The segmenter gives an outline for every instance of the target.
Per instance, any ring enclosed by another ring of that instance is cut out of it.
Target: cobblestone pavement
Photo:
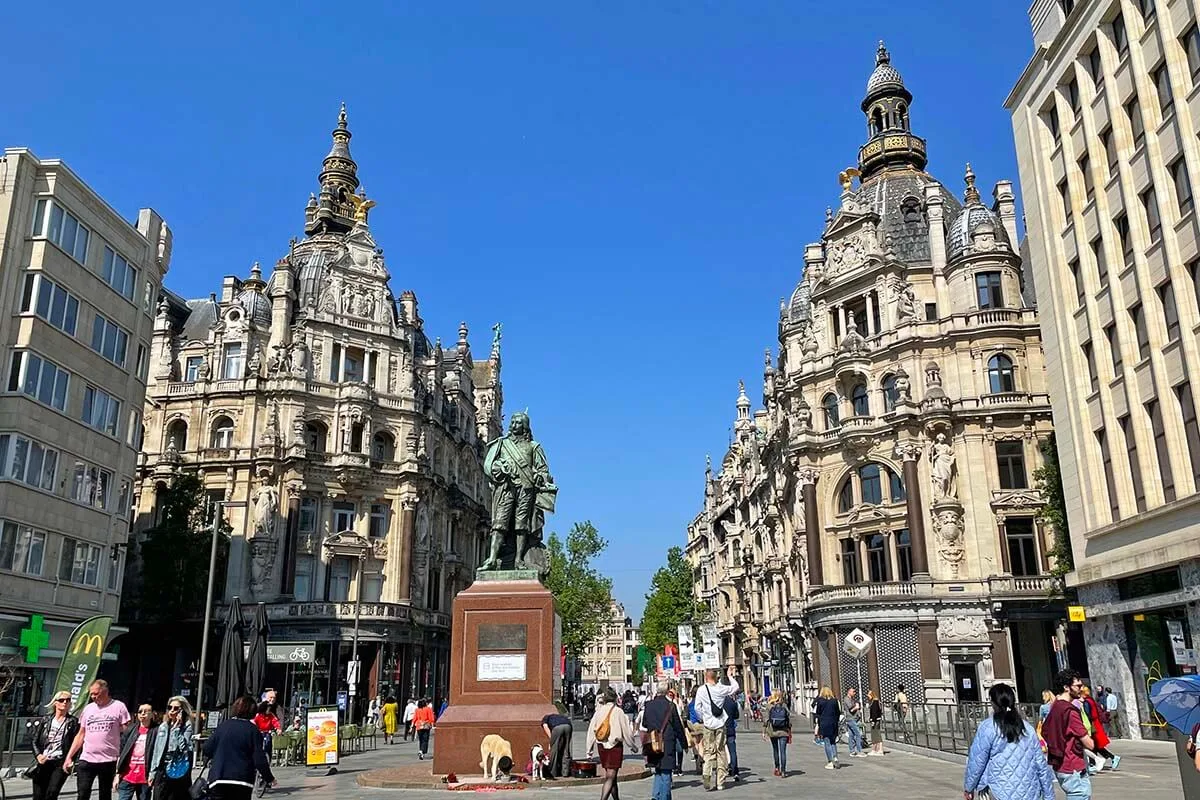
[[[817,797],[826,800],[890,797],[909,799],[956,800],[962,796],[962,765],[894,749],[882,758],[850,759],[841,747],[841,770],[825,771],[823,751],[799,734],[788,752],[789,769],[803,771],[783,779],[773,777],[770,747],[755,733],[743,732],[738,739],[743,781],[736,784],[730,782],[722,796],[725,800],[771,798]],[[415,743],[403,743],[344,758],[337,776],[308,777],[304,768],[292,767],[278,769],[279,787],[268,794],[267,798],[301,797],[307,800],[362,798],[369,800],[416,800],[447,796],[444,790],[368,789],[357,786],[355,777],[363,771],[418,762]],[[1174,747],[1167,743],[1116,741],[1111,749],[1125,756],[1119,772],[1102,774],[1093,779],[1095,799],[1135,797],[1174,798],[1182,795]],[[599,786],[549,788],[553,783],[534,785],[515,796],[526,798],[599,798]],[[699,778],[692,769],[675,780],[674,797],[689,800],[713,796],[704,793]],[[651,793],[649,779],[622,783],[620,790],[622,800],[646,800]],[[4,781],[6,799],[31,797],[29,782],[15,777]],[[74,780],[69,780],[61,796],[65,800],[75,799]],[[577,756],[583,753],[583,735],[577,732],[573,745]]]

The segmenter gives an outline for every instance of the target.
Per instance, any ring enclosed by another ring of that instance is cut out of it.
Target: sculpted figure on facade
[[[248,376],[253,377],[260,377],[262,364],[264,359],[263,347],[260,344],[255,346],[247,365]]]
[[[502,547],[508,542],[512,548],[511,569],[529,569],[528,550],[543,550],[541,538],[546,513],[554,510],[557,490],[549,471],[544,449],[533,438],[528,414],[521,412],[512,414],[508,434],[489,443],[484,463],[484,472],[488,477],[492,495],[492,518],[489,556],[479,570],[497,570],[508,566],[508,559],[501,556]]]
[[[858,327],[852,312],[847,318],[847,331],[841,342],[839,350],[842,354],[857,355],[867,352],[867,344],[865,339],[858,331]]]
[[[898,368],[894,374],[896,398],[899,401],[911,401],[911,383],[907,372],[902,368]]]
[[[209,378],[210,372],[209,362],[206,355],[201,355],[197,367],[197,376],[200,381],[204,381]]]
[[[278,510],[278,494],[276,489],[268,484],[260,488],[255,498],[253,509],[254,536],[261,536],[269,538],[273,538],[275,530]]]
[[[897,312],[897,317],[900,322],[905,322],[913,319],[916,314],[916,300],[914,291],[912,285],[906,281],[901,281],[896,288]]]
[[[268,363],[268,375],[272,377],[279,376],[285,373],[288,359],[288,351],[286,346],[276,345],[272,345],[272,354]]]
[[[930,455],[932,488],[934,500],[953,500],[957,498],[957,489],[955,481],[956,460],[953,447],[948,442],[944,433],[938,433]]]
[[[934,530],[938,540],[938,554],[951,570],[951,576],[957,578],[960,566],[965,556],[965,549],[963,545],[963,532],[962,517],[957,508],[943,508],[935,511],[933,522]]]
[[[294,377],[303,378],[307,378],[307,372],[309,356],[308,349],[302,337],[295,339],[290,351],[289,360],[291,372]]]

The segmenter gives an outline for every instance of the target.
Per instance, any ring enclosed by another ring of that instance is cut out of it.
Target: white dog
[[[531,750],[531,778],[534,780],[544,780],[548,775],[550,763],[549,756],[540,744],[534,744]]]
[[[500,736],[496,734],[491,734],[484,737],[481,744],[481,765],[486,779],[494,781],[497,776],[499,760],[507,755],[511,762],[512,755],[511,744]]]

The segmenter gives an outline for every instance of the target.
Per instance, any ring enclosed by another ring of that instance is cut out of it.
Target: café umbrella
[[[245,687],[246,691],[256,696],[265,688],[266,676],[268,665],[267,643],[270,631],[265,604],[258,602],[249,634],[249,649],[246,657],[245,678]]]
[[[1190,675],[1180,677],[1160,679],[1150,686],[1149,697],[1156,712],[1171,726],[1188,736],[1200,723],[1200,676]]]
[[[227,711],[236,699],[244,694],[244,680],[245,666],[242,635],[244,625],[241,605],[238,598],[234,596],[227,613],[221,647],[215,703],[216,708]]]

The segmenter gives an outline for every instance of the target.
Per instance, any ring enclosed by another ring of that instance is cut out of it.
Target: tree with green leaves
[[[554,597],[556,609],[562,621],[562,642],[568,657],[577,658],[583,654],[587,646],[598,638],[610,620],[612,601],[612,581],[600,573],[593,564],[594,559],[606,549],[608,543],[589,520],[573,525],[564,542],[555,532],[551,534],[547,543],[550,570],[545,584]]]
[[[1060,577],[1074,569],[1073,554],[1071,548],[1067,515],[1055,434],[1051,435],[1040,443],[1040,449],[1043,455],[1043,465],[1033,472],[1036,487],[1043,495],[1046,501],[1038,513],[1038,518],[1052,530],[1053,542],[1047,553],[1053,561],[1051,572]]]
[[[159,523],[145,533],[136,553],[140,569],[140,586],[134,604],[141,620],[166,620],[191,618],[202,615],[207,586],[215,510],[208,504],[201,478],[191,473],[180,473],[159,497]],[[223,583],[224,568],[228,558],[230,526],[223,518],[219,521],[217,571],[213,584],[219,588]]]
[[[679,625],[704,620],[709,612],[706,607],[697,601],[694,594],[695,572],[685,557],[682,548],[676,546],[668,550],[666,564],[657,571],[652,579],[641,623],[640,633],[642,642],[653,652],[661,653],[665,644],[676,644],[678,637],[677,630]]]

